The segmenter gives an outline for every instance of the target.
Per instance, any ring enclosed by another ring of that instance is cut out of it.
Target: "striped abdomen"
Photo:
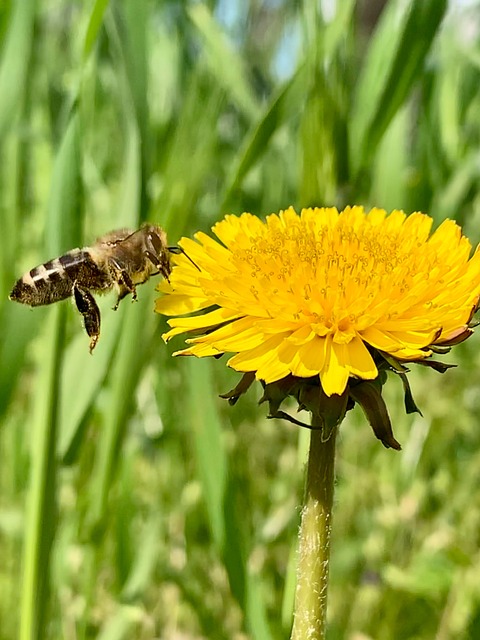
[[[75,249],[62,256],[38,266],[26,273],[17,281],[10,294],[10,299],[32,306],[46,305],[62,300],[71,296],[74,282],[84,287],[96,290],[103,290],[109,288],[109,282],[105,275],[97,266],[87,251],[82,249]]]

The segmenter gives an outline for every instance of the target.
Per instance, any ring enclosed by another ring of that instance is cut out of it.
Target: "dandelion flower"
[[[266,388],[285,389],[302,403],[310,387],[319,387],[322,401],[340,402],[338,420],[355,401],[360,403],[369,417],[369,402],[378,414],[383,371],[392,370],[404,376],[407,362],[422,362],[442,371],[446,366],[431,360],[431,355],[471,335],[470,323],[480,295],[480,251],[472,253],[471,244],[454,221],[446,220],[432,233],[432,218],[419,212],[408,216],[398,209],[390,213],[376,207],[368,212],[356,205],[339,212],[334,208],[303,209],[298,215],[293,208],[268,216],[265,222],[247,212],[240,216],[228,215],[212,228],[220,243],[200,231],[193,240],[184,237],[179,244],[191,260],[179,255],[169,281],[158,286],[166,294],[156,302],[156,311],[173,317],[164,340],[186,332],[188,347],[175,355],[214,356],[229,352],[228,366],[245,373],[248,384],[255,376]],[[395,446],[396,440],[386,439],[386,446]],[[407,403],[411,396],[406,382]],[[266,398],[272,404],[272,394]]]

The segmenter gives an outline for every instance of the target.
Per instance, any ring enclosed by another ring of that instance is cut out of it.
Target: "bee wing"
[[[124,228],[122,229],[114,230],[100,237],[95,241],[95,245],[101,245],[116,246],[124,242],[140,231],[140,230],[133,231],[130,229]]]

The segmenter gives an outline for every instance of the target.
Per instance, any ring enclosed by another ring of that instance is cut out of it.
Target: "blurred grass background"
[[[480,240],[480,3],[439,0],[410,1],[224,0],[201,2],[174,0],[7,0],[0,4],[0,223],[0,639],[53,639],[275,640],[289,637],[295,577],[295,549],[308,433],[288,423],[268,420],[256,386],[232,408],[217,397],[239,380],[221,361],[173,360],[169,354],[182,343],[163,345],[164,318],[153,315],[154,281],[140,288],[138,305],[123,303],[114,314],[112,296],[102,299],[102,337],[92,357],[77,312],[67,303],[31,310],[7,301],[12,284],[26,270],[115,228],[153,220],[166,227],[171,243],[199,229],[206,230],[227,212],[265,214],[290,206],[358,204],[429,212],[437,223],[445,217],[458,219],[475,245]],[[384,450],[357,409],[346,417],[339,439],[329,615],[331,640],[480,638],[479,339],[476,335],[446,358],[460,367],[442,376],[428,370],[411,372],[412,389],[425,417],[404,415],[401,384],[393,382],[386,392],[396,435],[403,445],[402,453]]]

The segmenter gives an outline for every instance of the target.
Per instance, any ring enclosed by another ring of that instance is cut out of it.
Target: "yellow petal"
[[[326,349],[325,366],[320,376],[322,387],[326,395],[329,396],[336,394],[340,395],[344,392],[348,382],[349,374],[345,366],[343,366],[339,360],[339,352],[342,352],[344,345],[335,345],[331,339],[326,339]]]
[[[268,382],[275,381],[270,378],[281,379],[273,374],[272,370],[272,375],[268,375],[268,368],[271,362],[277,360],[278,347],[283,341],[287,334],[279,334],[271,337],[253,349],[240,353],[234,356],[228,361],[228,365],[236,370],[245,372],[262,370],[262,379]],[[282,364],[279,369],[287,372],[280,377],[288,373],[287,368]]]

